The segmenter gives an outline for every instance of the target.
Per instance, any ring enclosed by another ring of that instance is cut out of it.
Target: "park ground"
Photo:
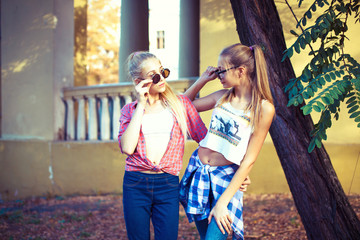
[[[38,197],[28,199],[4,202],[0,202],[0,240],[37,240],[54,239],[59,240],[64,239],[94,239],[98,240],[127,239],[122,207],[122,195],[96,195],[94,196]],[[244,212],[245,240],[264,239],[295,239],[299,240],[306,239],[306,234],[290,194],[264,194],[260,195],[244,194]],[[200,239],[196,230],[194,223],[189,223],[181,206],[180,209],[179,240]],[[360,217],[360,195],[348,195],[349,200],[358,217]]]

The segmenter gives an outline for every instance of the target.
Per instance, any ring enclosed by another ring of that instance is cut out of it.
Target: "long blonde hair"
[[[266,100],[273,103],[273,100],[269,85],[267,70],[267,66],[265,58],[262,50],[260,46],[256,45],[249,47],[238,43],[225,48],[221,51],[220,56],[227,60],[230,65],[235,66],[245,66],[247,69],[251,84],[252,90],[252,98],[249,104],[245,110],[249,110],[251,113],[251,125],[253,126],[259,121],[261,108],[261,104],[262,100]],[[225,102],[230,102],[235,95],[235,91],[233,87],[224,94],[222,98],[218,101],[217,105],[221,105]]]
[[[180,126],[184,139],[186,139],[187,130],[186,113],[185,109],[182,103],[175,92],[166,81],[165,83],[166,88],[164,92],[160,93],[160,98],[165,106],[169,107],[173,113]],[[160,62],[160,60],[153,54],[149,52],[145,51],[138,51],[130,54],[127,59],[126,63],[127,67],[128,77],[129,79],[134,80],[141,77],[142,69],[142,63],[146,60],[151,59],[155,59]]]

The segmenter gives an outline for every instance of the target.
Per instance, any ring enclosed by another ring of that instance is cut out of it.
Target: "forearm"
[[[133,154],[135,150],[138,142],[142,120],[142,119],[144,112],[144,106],[140,104],[138,104],[136,108],[129,124],[127,128],[123,134],[120,138],[120,142],[121,146],[123,152],[127,154]]]
[[[186,90],[184,94],[185,95],[192,101],[194,100],[196,96],[199,92],[204,86],[207,82],[206,80],[201,77],[198,80]]]
[[[218,200],[217,204],[223,204],[227,206],[232,198],[235,194],[240,188],[244,181],[246,179],[250,172],[255,161],[248,162],[250,163],[242,162],[242,163],[239,168],[234,175],[231,181],[226,189],[223,193]]]

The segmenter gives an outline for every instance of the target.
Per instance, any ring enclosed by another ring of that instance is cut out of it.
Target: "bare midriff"
[[[161,174],[165,172],[162,171],[138,171],[142,173],[153,174]]]
[[[204,165],[217,166],[224,166],[233,164],[233,163],[229,161],[221,154],[220,153],[204,147],[199,147],[198,152],[199,157],[201,161]]]

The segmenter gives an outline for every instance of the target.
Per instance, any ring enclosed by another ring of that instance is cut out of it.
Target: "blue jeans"
[[[227,238],[228,234],[226,231],[225,234],[222,233],[217,225],[216,220],[215,222],[214,216],[211,220],[210,224],[208,224],[208,220],[207,218],[203,220],[197,221],[195,219],[195,224],[199,233],[201,240],[224,240]],[[216,203],[213,195],[211,191],[209,195],[209,201],[211,206],[211,210],[215,205]]]
[[[154,227],[155,239],[162,240],[176,240],[178,235],[179,213],[179,177],[167,173],[157,174],[149,174],[138,172],[125,171],[123,186],[123,201],[124,215],[128,238],[130,240],[150,240],[150,218]]]
[[[228,234],[226,231],[225,234],[222,233],[217,225],[217,224],[214,218],[212,218],[210,224],[208,224],[208,219],[201,220],[199,221],[195,221],[196,226],[200,236],[201,240],[224,240],[227,238]]]

